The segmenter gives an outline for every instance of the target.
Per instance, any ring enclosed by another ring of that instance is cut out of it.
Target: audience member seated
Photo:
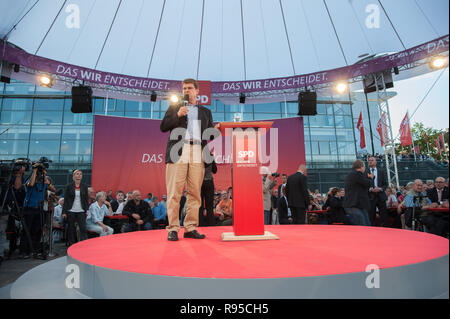
[[[448,207],[449,195],[448,188],[445,184],[445,179],[442,177],[437,177],[435,181],[435,187],[427,189],[427,195],[429,199],[430,199],[432,203],[436,203],[439,205],[443,205],[447,207]]]
[[[123,209],[122,214],[129,217],[129,224],[125,227],[124,231],[127,232],[142,230],[148,230],[152,229],[151,221],[153,220],[153,216],[152,212],[148,203],[141,199],[141,193],[136,189],[132,194],[133,199],[128,201]]]
[[[398,201],[396,195],[394,195],[394,193],[391,187],[387,187],[385,191],[387,197],[386,206],[389,209],[398,207]]]
[[[123,209],[126,203],[125,199],[125,195],[123,191],[119,190],[116,194],[116,199],[111,202],[111,206],[114,214],[117,215],[122,214]]]
[[[133,192],[127,192],[126,194],[125,201],[127,202],[133,200]]]
[[[428,189],[430,189],[434,188],[434,183],[432,179],[427,179],[427,182],[426,183],[428,187]]]
[[[62,217],[62,211],[64,203],[64,198],[60,198],[58,202],[58,204],[54,209],[52,221],[52,224],[54,228],[62,228],[64,223],[64,219]]]
[[[218,221],[217,225],[219,226],[223,226],[232,225],[232,201],[228,196],[228,192],[224,190],[221,194],[222,198],[222,200],[217,204],[215,212],[215,216],[218,217]]]
[[[110,203],[114,200],[113,195],[113,190],[109,190],[106,194],[107,195],[106,197],[106,201],[108,201]]]
[[[153,197],[152,193],[148,193],[147,196],[148,197],[143,200],[150,204],[150,202],[152,202]]]
[[[94,189],[95,188],[89,187],[88,190],[89,205],[90,205],[96,201],[96,193]]]
[[[96,232],[100,236],[104,236],[113,234],[113,229],[103,223],[104,215],[111,216],[113,212],[112,211],[111,204],[107,201],[107,197],[105,192],[98,192],[96,195],[96,201],[89,206],[88,215],[86,219],[86,227],[88,231]]]
[[[327,202],[326,205],[328,210],[327,215],[330,224],[337,223],[346,223],[345,211],[343,207],[343,198],[339,196],[341,190],[338,188],[332,188],[327,198]]]
[[[164,193],[164,195],[162,195],[162,201],[161,199],[160,204],[162,204],[166,209],[167,211],[167,197]]]
[[[414,219],[417,219],[418,221],[425,211],[430,208],[434,208],[438,206],[437,203],[431,203],[430,199],[426,195],[423,191],[423,184],[422,180],[418,179],[414,181],[412,188],[406,195],[403,202],[399,205],[398,210],[400,213],[401,209],[405,209],[404,217],[405,219],[405,229],[412,229],[413,213],[413,206],[414,208]]]
[[[160,202],[158,202],[158,197],[153,197],[152,201],[153,203],[152,211],[154,218],[153,216],[152,228],[155,229],[159,229],[163,228],[167,225],[166,220],[167,215],[165,206]]]

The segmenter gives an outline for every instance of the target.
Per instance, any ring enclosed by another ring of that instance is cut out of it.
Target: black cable
[[[438,38],[439,36],[439,34],[432,23],[431,22],[421,7],[418,3],[417,0],[415,0],[415,2],[417,6],[421,12],[424,16],[427,21],[428,22],[435,33]]]
[[[65,0],[63,4],[59,10],[51,25],[50,26],[41,42],[35,53],[36,56],[46,38],[53,26],[55,22],[59,16],[60,13],[64,7],[67,1],[68,0]]]
[[[5,41],[8,36],[17,26],[25,17],[34,7],[40,0],[37,0],[33,5],[19,20],[11,29],[10,31],[6,33],[2,40]]]
[[[385,9],[380,0],[378,0],[379,3],[383,10],[393,29],[402,45],[404,49],[405,50],[406,50],[406,46],[404,44],[397,31],[390,18]]]
[[[159,34],[161,23],[164,12],[166,0],[164,0],[163,6],[161,12],[159,23],[158,27],[157,32],[154,43],[148,69],[147,73],[147,77],[149,76],[150,70],[152,63],[153,58],[155,49]]]
[[[202,8],[201,25],[200,37],[199,46],[198,58],[197,71],[196,79],[198,80],[199,69],[200,61],[201,50],[202,38],[203,25],[204,15],[204,10],[205,0],[203,0]]]
[[[291,47],[289,38],[286,25],[285,19],[284,12],[281,0],[279,0],[280,7],[283,20],[284,27],[288,44],[290,56],[292,66],[293,70],[293,75],[297,74],[296,73],[294,64],[293,59]]]
[[[241,18],[241,27],[242,35],[243,49],[243,53],[244,71],[244,80],[247,80],[246,73],[246,62],[245,45],[244,27],[243,19],[243,15],[242,0],[240,0]]]
[[[101,51],[99,55],[96,63],[94,68],[96,71],[98,63],[102,54],[107,41],[109,37],[110,32],[114,23],[118,12],[122,2],[122,0],[120,0],[119,4],[117,8],[111,24],[109,28],[108,33],[103,44]]]
[[[336,36],[340,49],[345,61],[346,65],[348,65],[348,62],[345,55],[342,45],[333,21],[331,16],[327,5],[325,0],[323,0],[324,6],[325,4],[326,10],[327,12]]]

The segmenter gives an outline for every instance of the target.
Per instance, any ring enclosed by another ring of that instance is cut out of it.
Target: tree
[[[421,153],[433,157],[436,161],[440,161],[442,159],[448,159],[449,149],[449,133],[448,129],[444,130],[439,130],[432,128],[426,128],[421,122],[416,122],[412,127],[412,135],[415,146],[418,145]],[[438,151],[435,140],[440,138],[441,133],[444,133],[445,148],[446,152],[445,154],[443,147],[441,142],[441,156]],[[402,148],[399,143],[395,143],[396,150],[396,154],[402,154]],[[403,152],[412,153],[412,145],[410,146],[403,147]],[[428,138],[428,145],[427,145],[424,132]]]

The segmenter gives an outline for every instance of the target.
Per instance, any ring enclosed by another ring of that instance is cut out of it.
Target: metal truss
[[[369,75],[374,78],[375,85],[377,98],[378,109],[381,121],[382,133],[383,138],[384,136],[384,151],[388,181],[389,186],[392,186],[394,184],[399,187],[399,182],[397,164],[397,158],[395,152],[395,146],[390,114],[388,100],[389,98],[386,91],[386,87],[383,72],[380,72]],[[383,116],[384,113],[387,116]]]

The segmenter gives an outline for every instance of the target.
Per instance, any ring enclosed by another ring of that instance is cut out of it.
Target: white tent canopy
[[[353,64],[359,60],[361,55],[401,51],[448,34],[448,10],[449,4],[447,0],[321,0],[153,0],[73,0],[69,1],[41,0],[0,0],[0,36],[30,53],[67,63],[103,71],[142,77],[179,80],[188,77],[213,81],[232,81],[284,77],[321,71]]]

